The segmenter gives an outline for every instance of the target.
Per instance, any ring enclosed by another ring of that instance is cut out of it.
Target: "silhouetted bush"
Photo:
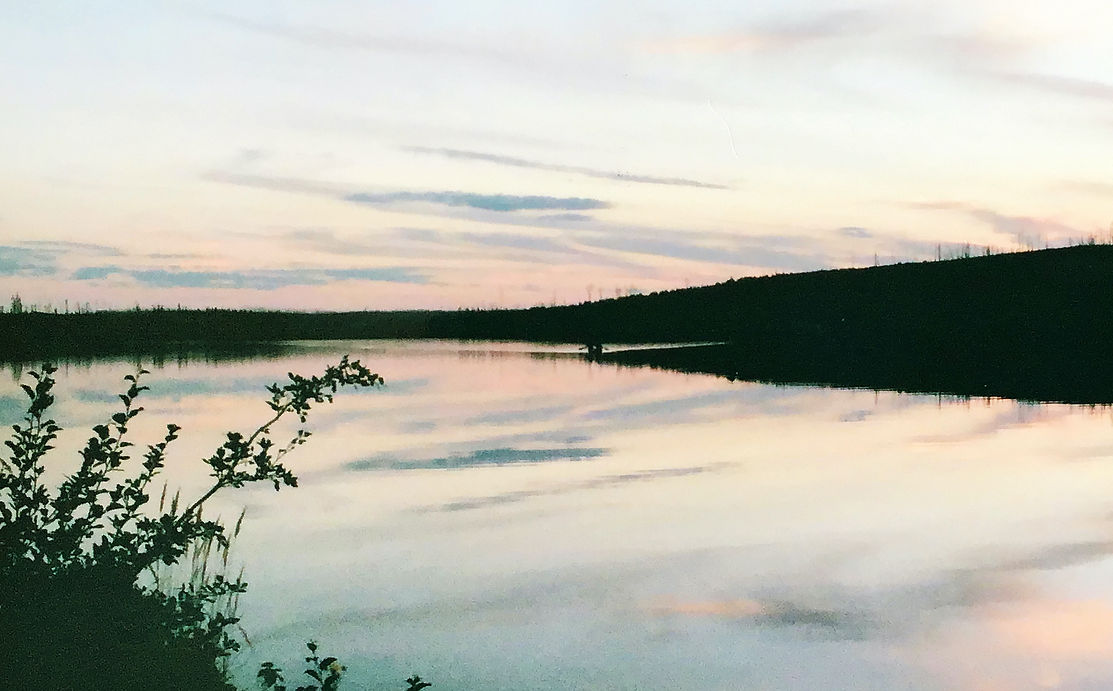
[[[269,386],[271,417],[249,435],[229,431],[223,444],[205,460],[214,484],[187,506],[175,496],[166,507],[165,490],[157,512],[149,512],[149,487],[163,467],[168,446],[177,439],[179,428],[171,423],[162,439],[134,459],[127,428],[140,412],[141,375],[127,375],[121,410],[96,427],[80,453],[81,465],[55,488],[46,486],[44,461],[61,428],[47,415],[54,401],[54,367],[45,365],[22,386],[30,402],[22,424],[14,425],[7,458],[0,458],[0,687],[9,689],[232,689],[220,662],[240,647],[229,629],[238,621],[229,605],[247,588],[242,580],[196,570],[186,583],[168,590],[142,583],[141,575],[181,562],[192,549],[223,548],[225,561],[230,538],[222,523],[203,518],[202,507],[218,491],[255,482],[272,483],[275,489],[297,485],[297,478],[282,462],[286,454],[306,441],[310,433],[301,426],[285,446],[274,446],[269,428],[290,414],[304,424],[314,403],[330,402],[338,388],[381,385],[382,378],[346,357],[318,378],[289,374],[289,383]],[[342,670],[332,657],[317,661],[322,688],[335,689]]]
[[[343,672],[347,669],[334,657],[321,658],[317,653],[318,646],[316,642],[311,641],[306,644],[310,654],[304,658],[307,665],[304,674],[315,681],[307,685],[297,687],[295,691],[334,691],[338,688]],[[257,678],[262,688],[277,691],[287,691],[281,669],[270,662],[263,662],[257,674]]]

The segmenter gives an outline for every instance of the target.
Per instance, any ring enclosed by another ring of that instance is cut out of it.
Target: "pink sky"
[[[1079,0],[1021,7],[995,0],[749,3],[735,7],[661,0],[633,17],[618,3],[573,2],[542,10],[495,2],[419,6],[341,2],[295,7],[248,1],[230,13],[217,2],[151,3],[138,7],[14,5],[0,10],[6,96],[0,126],[0,288],[36,304],[114,306],[173,304],[327,309],[535,305],[702,284],[740,276],[919,259],[964,243],[1006,249],[1108,237],[1113,213],[1113,158],[1096,154],[1113,146],[1113,46],[1102,29],[1113,24],[1108,4]]]

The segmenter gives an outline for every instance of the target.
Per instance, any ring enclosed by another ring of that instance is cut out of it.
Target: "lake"
[[[247,517],[231,556],[251,585],[239,608],[251,644],[239,661],[240,677],[248,684],[260,659],[274,660],[297,685],[305,641],[311,638],[349,667],[342,689],[397,689],[415,671],[441,689],[1106,689],[1113,685],[1113,431],[1109,408],[761,384],[586,361],[572,348],[498,342],[300,342],[278,356],[239,360],[100,360],[59,370],[55,416],[65,429],[50,471],[56,479],[72,468],[87,431],[115,411],[123,379],[140,362],[151,370],[132,440],[153,444],[168,421],[184,428],[169,457],[166,479],[190,498],[207,487],[201,462],[230,429],[249,432],[268,417],[264,387],[289,371],[313,375],[349,352],[387,380],[381,389],[344,393],[309,419],[313,437],[289,457],[301,486],[278,493],[262,485],[219,494],[210,511],[233,521],[245,505]],[[23,401],[12,370],[0,395],[0,423],[17,422]]]

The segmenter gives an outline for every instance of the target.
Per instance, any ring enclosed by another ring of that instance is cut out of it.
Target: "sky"
[[[311,310],[488,307],[568,303],[774,273],[928,259],[967,244],[1001,250],[1061,245],[1113,234],[1113,5],[1103,1],[906,0],[861,3],[809,0],[590,2],[215,2],[0,3],[0,295],[60,309],[166,305],[286,308]]]

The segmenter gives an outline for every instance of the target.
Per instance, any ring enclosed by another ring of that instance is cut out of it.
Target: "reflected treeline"
[[[1113,246],[1096,245],[964,259],[740,279],[709,286],[556,307],[498,310],[307,313],[222,310],[141,310],[76,314],[0,314],[0,358],[10,361],[73,355],[149,352],[182,341],[236,349],[254,343],[306,339],[440,338],[513,340],[583,344],[724,341],[731,347],[698,355],[706,361],[696,369],[774,381],[814,381],[914,390],[997,395],[1046,400],[1113,401],[1108,362],[1113,329]],[[673,353],[653,357],[691,359],[697,355]]]
[[[1113,404],[1113,375],[1108,360],[1065,358],[1040,361],[1025,357],[981,361],[974,357],[947,359],[907,348],[888,359],[861,359],[817,351],[815,359],[731,344],[619,351],[605,354],[597,360],[625,366],[643,366],[690,373],[713,374],[731,379],[783,385],[813,385],[945,395],[961,398],[1007,398],[1023,401],[1102,405]]]
[[[19,381],[28,370],[37,370],[44,361],[50,361],[65,373],[71,368],[79,370],[88,369],[107,360],[124,360],[130,362],[135,370],[142,368],[158,370],[167,367],[185,367],[191,364],[227,364],[250,361],[262,358],[279,358],[298,351],[296,346],[282,343],[257,342],[235,343],[180,342],[176,343],[146,343],[132,348],[86,348],[70,350],[61,347],[40,349],[33,355],[8,359],[4,364],[13,381]]]

